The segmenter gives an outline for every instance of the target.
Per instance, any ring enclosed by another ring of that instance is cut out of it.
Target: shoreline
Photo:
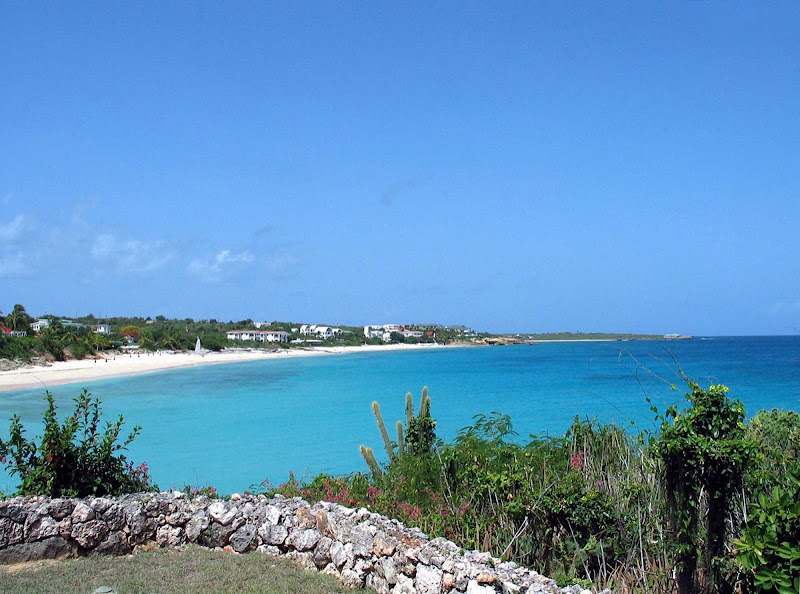
[[[421,344],[417,345],[393,344],[389,345],[338,346],[328,347],[312,347],[288,349],[245,349],[233,348],[218,352],[209,351],[199,355],[192,352],[150,352],[117,354],[99,358],[54,362],[47,366],[34,365],[0,372],[0,392],[39,388],[46,389],[52,386],[85,382],[90,382],[190,367],[260,360],[271,360],[304,357],[403,350],[413,351],[446,348],[459,348],[459,345]]]

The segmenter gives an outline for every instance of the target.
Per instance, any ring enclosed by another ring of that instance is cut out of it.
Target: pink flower
[[[583,451],[579,451],[577,452],[573,452],[572,457],[570,462],[572,470],[577,471],[581,470],[583,468],[585,460],[585,455]]]

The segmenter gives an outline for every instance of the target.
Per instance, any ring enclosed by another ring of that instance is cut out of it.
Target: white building
[[[315,336],[324,340],[329,340],[342,337],[343,331],[339,328],[317,325],[302,325],[300,328],[300,335]]]
[[[369,339],[372,338],[382,338],[384,330],[382,326],[366,325],[364,328],[364,336]]]
[[[288,342],[289,334],[284,331],[247,330],[235,330],[226,332],[226,336],[228,340],[264,342],[277,343],[284,343]]]
[[[111,333],[111,329],[110,325],[104,324],[92,325],[92,330],[94,333],[107,335]]]
[[[38,332],[50,326],[50,321],[47,319],[39,319],[31,324],[32,331]]]

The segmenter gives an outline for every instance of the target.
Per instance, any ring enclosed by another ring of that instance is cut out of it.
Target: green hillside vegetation
[[[274,492],[364,508],[397,518],[434,536],[446,536],[465,548],[476,548],[530,567],[565,584],[591,584],[621,592],[669,593],[798,592],[800,569],[800,415],[792,411],[761,411],[746,423],[742,404],[729,398],[725,386],[700,387],[690,382],[685,407],[674,406],[657,415],[662,427],[658,432],[633,434],[619,426],[577,418],[564,436],[517,436],[510,418],[498,412],[480,415],[449,444],[437,439],[429,402],[417,416],[407,400],[405,424],[399,420],[391,438],[376,403],[372,404],[388,460],[382,467],[376,461],[372,448],[361,446],[368,472],[339,477],[323,475],[302,480],[292,476]],[[425,446],[409,447],[411,434],[414,442]]]

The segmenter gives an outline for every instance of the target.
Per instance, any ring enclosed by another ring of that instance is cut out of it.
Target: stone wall
[[[128,554],[145,544],[156,543],[163,548],[192,543],[241,553],[252,550],[293,559],[306,568],[320,570],[338,577],[344,583],[353,587],[367,586],[382,594],[391,592],[397,594],[458,592],[472,594],[546,592],[581,592],[581,588],[558,589],[554,582],[516,564],[493,559],[488,553],[464,552],[456,544],[441,538],[429,539],[425,534],[362,508],[358,510],[323,502],[312,506],[299,498],[234,495],[229,502],[201,497],[190,499],[182,492],[85,499],[15,498],[0,502],[0,563],[5,564],[39,559],[77,556],[95,553]]]

